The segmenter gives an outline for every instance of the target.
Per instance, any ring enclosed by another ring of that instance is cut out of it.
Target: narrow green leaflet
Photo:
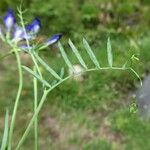
[[[62,80],[60,76],[49,66],[36,54],[35,55],[35,56],[37,59],[41,64],[42,66],[43,64],[43,68],[44,66],[46,70],[50,72],[48,73],[51,73],[56,79],[61,80]]]
[[[100,68],[100,65],[96,57],[91,48],[86,40],[87,39],[83,39],[83,43],[86,50],[89,55],[90,58],[93,62],[97,68]]]
[[[59,48],[62,56],[65,62],[69,68],[73,71],[74,71],[74,69],[70,61],[67,56],[66,52],[65,52],[63,47],[59,41],[58,46]]]
[[[24,69],[36,78],[43,84],[48,87],[52,87],[51,86],[47,81],[43,79],[36,73],[29,68],[25,66],[22,66],[23,68]]]
[[[136,71],[132,68],[129,69],[136,75],[136,76],[139,80],[140,82],[141,87],[142,85],[142,80]]]
[[[113,64],[113,62],[112,50],[110,38],[108,38],[107,43],[107,53],[108,63],[111,68]]]
[[[9,131],[8,133],[9,129],[9,113],[7,109],[6,111],[5,120],[5,124],[3,137],[0,150],[6,150],[7,146],[8,135]]]
[[[72,50],[78,59],[81,65],[86,69],[88,69],[87,66],[84,61],[82,57],[77,49],[74,45],[72,41],[69,39],[69,42],[68,42]]]

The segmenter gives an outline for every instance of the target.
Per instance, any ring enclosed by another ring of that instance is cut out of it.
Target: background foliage
[[[142,31],[147,29],[150,21],[148,14],[149,12],[149,4],[150,4],[149,0],[131,0],[133,1],[127,0],[98,0],[94,1],[90,0],[74,0],[72,1],[68,0],[64,0],[60,2],[59,0],[27,0],[23,2],[23,7],[29,11],[26,15],[28,21],[32,19],[34,16],[40,17],[43,25],[43,32],[47,33],[48,30],[52,33],[58,32],[62,32],[70,36],[74,36],[77,34],[82,34],[87,31],[92,32],[91,34],[94,34],[93,37],[98,37],[98,35],[105,31],[116,31],[120,33],[125,34],[125,33],[130,34],[134,36],[134,32],[141,33]],[[2,0],[0,7],[0,13],[4,13],[9,6],[10,6],[16,10],[16,6],[20,5],[20,0],[8,1],[10,0]]]
[[[98,73],[91,73],[86,76],[84,81],[80,83],[71,80],[59,87],[50,94],[41,112],[39,121],[40,125],[40,148],[45,149],[49,146],[54,150],[63,149],[61,150],[79,149],[90,150],[98,149],[107,150],[111,149],[118,150],[122,149],[131,150],[149,150],[150,146],[149,142],[150,136],[150,125],[148,121],[144,121],[139,117],[139,113],[130,113],[130,105],[136,101],[134,95],[139,83],[137,79],[129,72],[111,71],[103,71]],[[30,22],[35,16],[39,17],[42,23],[41,37],[49,36],[58,32],[64,34],[62,40],[71,61],[76,65],[77,61],[66,43],[70,37],[72,39],[85,59],[86,63],[90,66],[89,59],[85,54],[81,42],[82,37],[86,37],[94,51],[94,52],[103,65],[107,64],[106,59],[106,45],[108,34],[111,38],[115,65],[121,65],[124,61],[129,59],[134,53],[141,61],[134,60],[129,62],[139,73],[141,77],[145,77],[145,73],[149,72],[150,48],[150,16],[150,0],[144,0],[69,0],[38,0],[26,0],[22,2],[24,7],[27,11],[25,15],[26,22]],[[0,130],[2,134],[5,107],[11,108],[14,102],[13,95],[17,92],[15,88],[18,84],[16,76],[16,64],[13,56],[7,58],[1,62],[0,67]],[[14,144],[24,129],[27,121],[32,117],[33,94],[31,84],[31,77],[25,76],[26,83],[23,92],[15,132]],[[49,49],[41,54],[49,64],[57,70],[64,65],[57,48]],[[2,0],[0,3],[0,16],[2,17],[6,10],[10,7],[17,11],[16,7],[20,5],[20,0]],[[34,138],[32,132],[24,145],[23,149],[28,149],[33,147],[32,139]],[[30,66],[30,61],[27,57],[23,57],[23,63]],[[1,44],[1,52],[6,54],[7,47]]]

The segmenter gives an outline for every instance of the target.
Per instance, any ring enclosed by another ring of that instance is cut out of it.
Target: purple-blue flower
[[[6,40],[4,39],[9,39],[12,43],[16,43],[22,40],[34,40],[36,38],[37,34],[41,28],[41,23],[39,19],[35,17],[31,24],[27,25],[25,29],[24,28],[17,25],[16,20],[14,13],[12,9],[8,9],[7,13],[6,14],[3,18],[3,22],[5,26],[6,29],[4,35],[0,26],[0,38],[4,41]],[[62,37],[62,34],[58,34],[54,35],[49,39],[40,45],[43,45],[40,47],[41,49],[46,48],[46,47],[55,43]],[[22,45],[18,46],[23,50],[28,50],[33,49],[33,46]],[[35,49],[35,46],[34,47]]]
[[[54,35],[49,39],[48,40],[46,43],[47,46],[51,45],[55,43],[59,40],[60,40],[60,39],[62,36],[62,34],[57,34],[55,35]]]
[[[24,39],[25,35],[23,28],[19,27],[21,26],[16,26],[13,33],[13,40],[15,41],[19,41]]]
[[[39,19],[37,18],[35,18],[32,22],[31,24],[27,25],[26,29],[27,31],[33,33],[31,34],[35,34],[38,33],[41,27],[41,23]]]
[[[6,14],[3,18],[3,21],[7,29],[9,30],[14,26],[16,22],[16,18],[15,17],[12,9],[8,9],[7,13]]]

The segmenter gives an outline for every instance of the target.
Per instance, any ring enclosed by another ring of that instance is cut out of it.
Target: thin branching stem
[[[37,108],[30,121],[23,135],[18,144],[16,148],[16,150],[20,150],[19,149],[23,143],[27,136],[30,131],[30,130],[32,126],[40,111],[47,97],[48,93],[58,86],[62,83],[68,79],[72,77],[73,76],[69,76],[63,79],[57,83],[52,87],[47,90],[45,89],[43,93],[43,95]]]
[[[43,104],[47,96],[48,92],[47,90],[44,90],[44,92],[40,103],[35,112],[28,125],[23,135],[18,144],[16,148],[16,150],[19,150],[21,146],[26,138],[33,124],[37,118],[39,111],[40,111]]]
[[[28,36],[26,30],[24,21],[23,16],[22,8],[21,7],[17,10],[19,11],[19,15],[18,15],[20,19],[21,25],[23,29],[24,34],[25,32],[25,37],[27,38],[25,38],[29,53],[32,59],[33,63],[34,63],[37,70],[41,78],[42,78],[42,74],[40,70],[37,62],[32,52],[32,49],[30,47],[30,43],[27,37]]]
[[[30,43],[28,39],[26,38],[26,39],[25,38],[28,49],[30,55],[34,64],[34,70],[35,74],[37,71],[42,79],[43,78],[42,75],[42,74],[39,67],[37,62],[30,48]],[[38,103],[37,101],[38,97],[37,84],[37,80],[34,76],[33,82],[34,92],[34,114],[37,108]],[[39,149],[38,148],[38,115],[37,115],[34,122],[34,130],[35,146],[35,150]],[[19,16],[22,27],[24,31],[25,35],[27,37],[27,33],[25,27],[24,19],[23,18],[23,14],[20,6],[19,12]]]
[[[38,104],[38,93],[37,89],[38,87],[37,82],[37,78],[34,77],[33,80],[34,94],[34,112],[35,114]],[[34,138],[35,142],[35,150],[39,149],[38,148],[38,115],[35,119],[34,124],[34,137],[35,139]],[[36,68],[34,65],[34,71],[36,74],[37,70],[36,72]]]
[[[20,98],[23,85],[23,77],[21,63],[20,57],[18,52],[14,47],[14,51],[16,58],[18,67],[19,79],[19,85],[17,94],[14,106],[12,117],[10,127],[9,133],[8,146],[8,150],[11,150],[12,143],[12,139],[14,127],[16,116],[17,111]]]

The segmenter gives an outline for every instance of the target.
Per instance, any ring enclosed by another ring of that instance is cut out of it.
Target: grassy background
[[[136,100],[134,95],[139,83],[131,72],[109,71],[100,72],[87,74],[84,81],[79,83],[75,81],[69,80],[49,94],[39,117],[39,133],[40,137],[39,141],[40,149],[45,150],[49,149],[56,150],[111,150],[150,150],[150,145],[149,141],[150,137],[150,123],[140,118],[139,113],[134,113],[130,112],[130,107]],[[82,47],[82,37],[86,37],[94,51],[102,66],[106,66],[107,62],[106,55],[106,41],[109,34],[111,38],[114,57],[114,64],[117,66],[122,66],[126,60],[130,58],[134,53],[141,59],[131,63],[138,73],[144,78],[145,72],[149,71],[149,66],[150,54],[149,50],[150,46],[150,35],[149,31],[150,21],[149,15],[150,9],[149,0],[122,0],[118,1],[116,0],[110,1],[98,0],[94,2],[91,0],[76,0],[72,1],[66,0],[61,1],[61,3],[57,0],[33,0],[24,2],[24,7],[29,9],[25,15],[27,21],[33,20],[34,15],[40,17],[43,24],[41,35],[47,36],[59,32],[65,33],[62,42],[65,46],[68,55],[71,61],[75,64],[77,61],[67,44],[68,37],[72,39],[81,52],[88,66],[92,66]],[[1,62],[0,67],[0,134],[3,131],[4,115],[6,107],[12,109],[14,102],[16,90],[18,84],[15,58],[10,56]],[[32,115],[33,97],[32,81],[31,77],[26,74],[24,79],[25,83],[19,108],[15,130],[14,141],[14,145],[22,134],[26,126]],[[46,59],[49,64],[59,71],[59,68],[65,65],[61,57],[59,57],[59,53],[57,48],[50,49],[40,54]],[[0,7],[1,16],[4,14],[8,7],[16,8],[19,4],[19,0],[11,1],[2,0]],[[32,131],[21,149],[25,150],[28,149],[33,149],[33,135]],[[25,54],[23,57],[23,63],[30,66],[30,59]],[[1,54],[7,53],[7,47],[1,44]],[[131,40],[135,41],[135,46]],[[39,90],[40,95],[43,92]],[[67,66],[65,70],[67,74]]]

